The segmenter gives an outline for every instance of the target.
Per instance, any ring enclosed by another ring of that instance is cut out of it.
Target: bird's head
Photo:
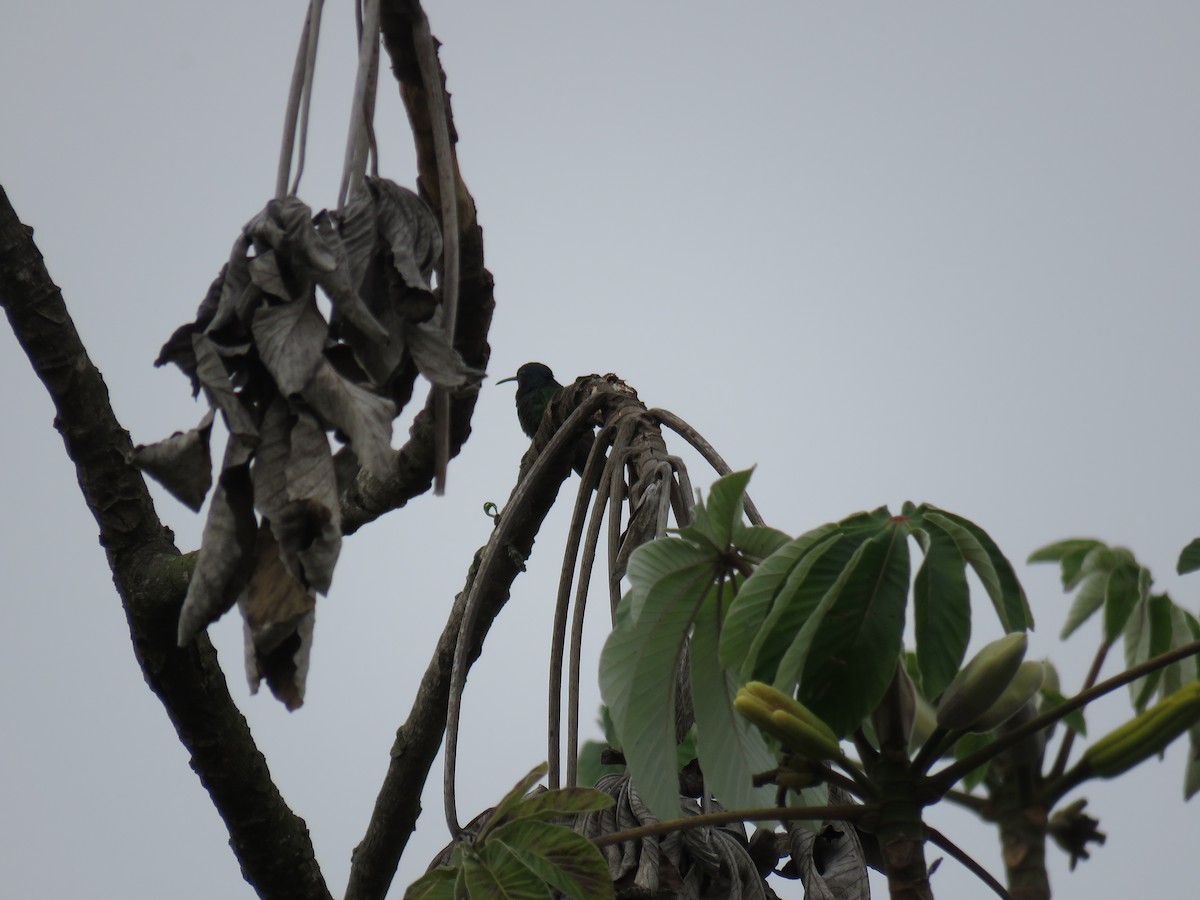
[[[520,366],[516,375],[505,378],[495,382],[498,384],[516,381],[519,394],[524,394],[543,386],[549,385],[558,386],[550,368],[540,362],[529,362]]]

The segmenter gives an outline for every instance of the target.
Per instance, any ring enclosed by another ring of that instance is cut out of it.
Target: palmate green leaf
[[[605,809],[613,805],[613,798],[604,792],[585,787],[569,787],[530,794],[509,810],[504,821],[509,822],[533,818],[544,820],[566,815],[572,815]]]
[[[750,577],[740,586],[722,630],[720,644],[720,658],[723,665],[744,672],[753,671],[755,662],[751,655],[751,647],[791,573],[809,551],[822,539],[836,531],[837,525],[829,524],[809,532],[780,546],[758,565]]]
[[[759,731],[733,709],[733,699],[739,684],[733,674],[721,666],[718,656],[721,610],[721,598],[712,596],[697,614],[690,645],[689,658],[699,759],[707,787],[727,809],[769,806],[773,801],[773,793],[769,787],[754,788],[752,775],[775,768],[777,762]]]
[[[1064,640],[1103,606],[1107,584],[1107,573],[1103,571],[1094,571],[1085,575],[1080,583],[1079,589],[1068,613],[1059,637]]]
[[[489,842],[479,851],[464,852],[463,873],[470,900],[550,900],[551,894],[545,882],[525,866],[500,843]]]
[[[970,600],[964,562],[951,536],[933,523],[925,523],[925,557],[914,582],[913,590],[916,655],[920,673],[920,683],[925,696],[936,698],[952,680],[961,666],[970,637]]]
[[[1189,573],[1200,569],[1200,537],[1192,540],[1181,552],[1177,565],[1177,573],[1181,575]]]
[[[790,573],[773,605],[752,641],[740,671],[743,680],[779,680],[784,658],[800,659],[808,643],[800,638],[806,627],[811,632],[818,624],[826,608],[820,602],[845,570],[855,552],[870,535],[865,530],[850,534],[833,534],[814,546]],[[789,678],[793,681],[798,675],[798,664],[794,664]]]
[[[548,764],[543,762],[533,768],[511,789],[503,797],[476,838],[477,842],[483,842],[486,838],[487,834],[500,824],[507,820],[510,815],[522,802],[528,793],[534,786],[546,773],[548,769]]]
[[[742,557],[754,563],[758,563],[766,559],[792,540],[790,536],[779,530],[766,526],[749,526],[743,525],[738,528],[734,537],[734,544]]]
[[[1139,602],[1148,602],[1150,581],[1149,571],[1143,567],[1139,567],[1131,554],[1123,548],[1117,548],[1114,552],[1118,561],[1109,575],[1105,590],[1104,613],[1104,636],[1107,643],[1114,643],[1125,630],[1126,623]]]
[[[773,616],[761,630],[770,638],[781,638],[789,641],[775,669],[773,683],[778,690],[793,692],[807,661],[808,652],[824,617],[838,599],[863,553],[869,534],[861,532],[857,534],[832,536],[811,554],[811,560],[805,570],[796,574],[791,580],[796,583],[795,598],[786,604],[780,604],[779,609],[799,618],[799,629],[772,629]]]
[[[1126,666],[1133,667],[1172,648],[1171,600],[1164,595],[1149,596],[1148,591],[1148,576],[1147,572],[1147,594],[1138,597],[1133,610],[1124,624],[1124,646]],[[1164,676],[1164,670],[1160,669],[1129,684],[1133,707],[1139,712],[1145,709],[1153,697]]]
[[[458,868],[444,866],[427,872],[408,887],[404,895],[404,900],[455,900],[460,894],[455,888],[462,872]]]
[[[706,507],[708,512],[708,522],[718,546],[726,547],[733,543],[734,536],[738,528],[742,523],[746,487],[754,470],[748,469],[727,475],[717,480],[712,486]]]
[[[1171,636],[1169,649],[1182,646],[1200,638],[1200,623],[1191,613],[1174,603],[1167,596],[1163,595],[1167,602],[1167,607],[1170,620]],[[1195,656],[1191,656],[1170,665],[1163,670],[1161,696],[1165,697],[1184,685],[1200,678],[1200,660]]]
[[[697,610],[712,590],[716,561],[713,552],[682,540],[658,540],[637,548],[630,561],[631,590],[618,607],[617,621],[602,650],[600,664],[600,686],[633,779],[641,796],[656,816],[665,819],[677,816],[680,812],[675,754],[674,718],[676,674],[684,643]]]
[[[1101,542],[1093,539],[1069,539],[1044,546],[1035,551],[1027,558],[1029,563],[1056,561],[1060,563],[1062,584],[1066,592],[1076,587],[1082,575],[1083,563],[1089,553],[1098,546],[1103,546]]]
[[[981,581],[1006,632],[1025,630],[1033,627],[1033,617],[1027,599],[1010,562],[1003,555],[995,543],[983,529],[966,519],[923,503],[916,511],[921,522],[937,525],[950,536],[966,563],[970,565]]]
[[[490,863],[495,846],[501,847],[506,855],[516,861],[539,880],[574,900],[612,900],[613,885],[606,861],[600,851],[591,841],[567,827],[534,820],[511,822],[494,832],[485,850]]]
[[[850,733],[880,700],[893,676],[902,641],[910,573],[905,523],[897,520],[865,541],[855,556],[855,564],[849,568],[834,601],[817,628],[804,662],[799,699],[841,735]]]

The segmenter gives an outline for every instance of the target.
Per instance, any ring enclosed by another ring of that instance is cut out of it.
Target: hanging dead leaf
[[[302,705],[311,645],[316,598],[286,570],[269,524],[264,522],[259,529],[255,545],[256,564],[247,589],[238,601],[245,625],[247,675],[251,691],[255,692],[264,677],[273,693],[292,711]]]
[[[274,380],[279,392],[285,396],[301,393],[323,361],[322,353],[327,337],[327,326],[316,306],[313,296],[277,305],[264,306],[255,313],[251,330],[260,358]]]
[[[195,567],[180,614],[178,629],[179,644],[183,646],[233,606],[253,571],[255,523],[248,464],[253,447],[234,434],[229,440],[218,484],[211,502]]]
[[[196,427],[185,432],[176,432],[171,436],[154,444],[136,446],[130,456],[130,462],[154,478],[173,496],[194,511],[199,512],[212,481],[212,465],[210,447],[210,438],[214,415],[210,408]]]
[[[437,386],[453,390],[469,384],[477,383],[484,377],[484,373],[466,365],[459,353],[450,345],[445,332],[440,326],[425,322],[405,325],[404,333],[407,346],[418,369],[429,381]]]
[[[324,360],[301,394],[317,414],[328,424],[346,435],[360,463],[374,477],[381,480],[390,475],[394,462],[394,452],[391,447],[391,423],[396,410],[391,401],[340,375],[327,360]]]

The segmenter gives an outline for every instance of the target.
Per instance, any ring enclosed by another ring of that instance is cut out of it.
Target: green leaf
[[[743,525],[737,529],[734,539],[734,544],[742,557],[754,563],[759,563],[773,554],[791,541],[790,537],[782,531],[766,526],[751,526]]]
[[[1124,627],[1124,644],[1126,667],[1130,668],[1171,649],[1172,643],[1171,600],[1164,595],[1147,596],[1139,598]],[[1146,708],[1165,675],[1164,670],[1160,669],[1129,684],[1133,706],[1139,713]],[[1146,574],[1145,579],[1148,591],[1148,571],[1141,569]]]
[[[1200,569],[1200,537],[1192,540],[1181,552],[1177,565],[1177,573],[1181,575],[1189,573]]]
[[[679,816],[679,808],[674,726],[676,675],[684,643],[696,611],[713,589],[714,563],[710,552],[681,540],[658,540],[642,546],[632,555],[629,568],[632,589],[618,607],[617,621],[602,650],[600,664],[600,686],[633,779],[649,808],[663,820]]]
[[[755,663],[753,673],[743,666],[742,674],[749,680],[751,674],[755,679],[772,681],[779,689],[791,692],[799,680],[815,634],[825,615],[835,602],[869,535],[865,530],[859,530],[850,534],[836,534],[828,538],[810,552],[788,579],[785,589],[755,638],[750,657]]]
[[[517,808],[528,793],[534,786],[546,773],[548,769],[548,764],[543,762],[528,772],[501,800],[475,840],[481,843],[486,839],[486,835],[497,826],[505,821],[510,814]]]
[[[844,579],[840,578],[835,600],[819,623],[804,662],[799,698],[841,737],[853,731],[882,697],[893,676],[902,641],[910,574],[906,526],[896,521],[863,543]]]
[[[1059,637],[1064,640],[1103,606],[1107,587],[1107,573],[1102,571],[1093,571],[1084,577],[1066,618]]]
[[[613,798],[604,792],[585,787],[567,787],[554,790],[543,791],[529,795],[513,808],[507,818],[509,822],[530,818],[545,819],[606,809],[614,804]]]
[[[709,526],[719,546],[724,547],[731,545],[738,527],[742,525],[745,491],[754,469],[750,469],[731,473],[717,480],[712,486],[707,504]]]
[[[1200,726],[1193,726],[1189,731],[1189,746],[1185,773],[1184,794],[1185,800],[1190,800],[1200,789]]]
[[[916,654],[921,676],[920,683],[926,696],[936,698],[952,680],[961,666],[970,637],[971,616],[969,592],[963,559],[950,535],[931,522],[924,532],[926,538],[925,557],[915,579],[913,589]]]
[[[404,895],[404,900],[456,900],[457,896],[455,886],[460,873],[458,869],[453,867],[440,867],[427,872],[408,887]]]
[[[697,614],[689,650],[689,659],[699,758],[707,788],[728,809],[768,806],[773,803],[773,791],[767,787],[754,788],[752,781],[753,775],[775,768],[777,762],[760,732],[732,707],[738,684],[731,673],[722,668],[718,658],[718,647],[721,613],[719,597],[711,597]]]
[[[969,520],[924,503],[921,508],[924,521],[936,524],[948,533],[955,543],[964,559],[974,570],[983,584],[1006,632],[1030,629],[1033,625],[1033,617],[1025,594],[1011,565],[988,534],[981,528]]]
[[[724,666],[738,669],[744,674],[753,673],[756,668],[756,657],[763,640],[758,637],[768,614],[772,611],[792,572],[813,548],[837,529],[837,525],[829,524],[804,534],[779,548],[756,567],[753,573],[739,588],[722,631],[720,646],[720,658]]]
[[[1126,623],[1140,602],[1147,603],[1149,596],[1149,572],[1144,568],[1121,559],[1110,574],[1105,589],[1105,606],[1104,625],[1105,641],[1111,645],[1124,633]]]
[[[1058,561],[1061,565],[1061,580],[1065,591],[1071,590],[1077,585],[1081,574],[1082,564],[1090,551],[1098,546],[1103,546],[1099,541],[1092,539],[1069,539],[1041,547],[1028,557],[1028,563]]]
[[[470,900],[550,900],[550,892],[544,881],[525,866],[500,843],[493,844],[489,841],[481,851],[465,853],[463,871]]]
[[[533,820],[524,820],[511,823],[496,831],[488,845],[488,853],[497,842],[510,855],[541,881],[568,897],[583,900],[612,900],[613,886],[607,864],[599,849],[588,839],[566,827]]]

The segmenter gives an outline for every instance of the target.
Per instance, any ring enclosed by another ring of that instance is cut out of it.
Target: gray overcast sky
[[[930,501],[979,521],[1017,565],[1039,621],[1031,652],[1061,660],[1065,687],[1078,685],[1099,633],[1090,626],[1064,646],[1056,639],[1067,605],[1052,570],[1022,565],[1037,545],[1083,534],[1130,546],[1177,600],[1195,611],[1200,582],[1172,575],[1177,551],[1200,531],[1195,485],[1197,352],[1200,225],[1200,8],[1191,2],[938,4],[428,2],[453,96],[463,173],[476,198],[496,286],[492,380],[540,358],[562,378],[611,370],[697,426],[736,467],[758,464],[750,490],[770,523],[793,533],[878,504]],[[35,236],[126,427],[142,443],[198,420],[182,376],[150,366],[163,340],[192,314],[242,225],[269,197],[302,3],[281,0],[6,4],[0,5],[0,181]],[[221,824],[134,662],[118,601],[43,392],[7,329],[0,329],[0,374],[6,384],[0,651],[0,892],[8,896],[249,898]],[[308,822],[333,893],[340,894],[392,742],[472,553],[491,528],[481,504],[506,498],[525,443],[514,419],[510,387],[487,384],[446,498],[424,497],[347,541],[331,595],[320,603],[306,706],[291,716],[265,694],[249,699],[241,673],[240,624],[230,616],[212,629],[231,681],[286,798]],[[459,810],[482,809],[543,756],[545,642],[564,517],[544,535],[467,688]],[[1189,862],[1162,860],[1196,824],[1197,804],[1183,805],[1181,751],[1117,783],[1086,786],[1110,842],[1073,874],[1052,847],[1052,878],[1059,896],[1177,896]],[[315,208],[335,204],[353,74],[352,16],[346,3],[328,4],[303,198]],[[415,173],[404,110],[385,79],[377,122],[385,175],[410,185]],[[435,771],[423,818],[391,895],[398,897],[445,840]],[[961,816],[935,811],[931,820],[998,873],[995,834]],[[985,890],[949,861],[933,879],[939,897],[983,896]],[[201,520],[156,492],[183,549],[197,545]],[[1125,716],[1125,697],[1113,697],[1092,712],[1094,734]],[[997,634],[987,603],[976,603],[976,644]]]

